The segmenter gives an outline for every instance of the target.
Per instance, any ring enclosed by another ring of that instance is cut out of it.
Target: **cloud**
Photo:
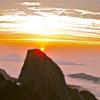
[[[80,65],[84,66],[86,64],[82,63],[78,63],[69,61],[59,60],[55,60],[55,62],[59,65]]]
[[[29,6],[40,6],[42,4],[39,2],[24,2],[19,4],[22,4],[20,5]]]
[[[67,41],[70,36],[74,36],[75,37],[74,39],[81,37],[81,39],[86,38],[91,38],[91,41],[94,40],[93,42],[100,38],[100,21],[97,19],[100,19],[100,13],[97,11],[95,12],[87,10],[88,9],[84,10],[77,8],[70,8],[59,6],[55,6],[53,5],[60,4],[56,2],[61,2],[61,5],[65,4],[66,2],[70,2],[70,4],[72,4],[71,1],[75,2],[73,1],[75,0],[67,1],[69,0],[60,0],[54,1],[46,0],[46,4],[43,0],[43,2],[38,0],[28,0],[27,2],[24,0],[20,0],[20,2],[15,2],[13,6],[9,5],[11,8],[7,6],[7,8],[3,9],[0,10],[0,31],[4,34],[3,32],[10,33],[8,32],[17,33],[26,33],[35,34],[33,33],[40,34],[63,34],[63,40],[65,40]],[[50,6],[48,5],[53,4]],[[82,0],[78,0],[80,1]],[[3,4],[2,2],[1,4]],[[96,39],[93,39],[94,38]]]
[[[98,12],[94,12],[86,10],[76,9],[67,9],[63,8],[51,7],[43,7],[39,6],[41,7],[28,6],[27,9],[31,11],[34,11],[36,13],[42,12],[43,13],[48,13],[46,12],[53,14],[53,15],[64,16],[68,16],[75,17],[84,18],[87,19],[85,18],[92,19],[90,18],[95,19],[100,19],[100,13]]]
[[[15,54],[10,54],[12,55],[8,55],[4,57],[1,57],[0,59],[2,61],[22,61],[23,60],[19,55]]]
[[[16,22],[10,21],[0,21],[0,24],[5,23],[13,23],[14,24]]]

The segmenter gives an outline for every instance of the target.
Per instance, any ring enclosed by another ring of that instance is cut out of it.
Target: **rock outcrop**
[[[33,49],[35,50],[28,50],[25,61],[22,68],[21,72],[18,79],[17,78],[17,82],[15,83],[11,81],[6,79],[2,74],[1,72],[0,75],[0,100],[97,100],[93,94],[88,91],[84,90],[80,91],[79,90],[74,88],[70,88],[68,84],[67,86],[66,84],[63,73],[57,64],[52,61],[46,54],[41,51],[37,49]]]
[[[9,75],[5,70],[1,69],[0,70],[0,74],[3,75],[1,76],[5,78],[5,80],[8,80],[14,83],[18,80],[17,79],[13,77],[9,76]]]
[[[37,49],[33,49],[35,50],[28,50],[26,58],[20,75],[18,81],[25,86],[32,97],[35,97],[35,100],[70,100],[69,92],[68,90],[67,92],[68,88],[65,81],[64,76],[61,70],[58,65],[51,60],[47,55],[46,57],[46,54],[41,51]]]
[[[11,82],[13,81],[7,80],[6,80],[4,76],[0,73],[0,100],[29,100],[25,98],[27,97],[27,96],[25,92],[22,88],[22,87],[17,86],[16,83]]]

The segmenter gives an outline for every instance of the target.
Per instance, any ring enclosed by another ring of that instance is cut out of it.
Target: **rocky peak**
[[[71,100],[68,98],[70,98],[68,94],[68,91],[65,89],[67,88],[63,73],[62,72],[58,65],[54,62],[44,53],[38,49],[34,49],[32,50],[28,50],[26,58],[23,66],[22,69],[21,73],[18,80],[23,85],[27,87],[28,87],[29,92],[33,94],[30,95],[36,95],[38,96],[34,99],[43,100],[47,100],[55,98],[55,100]],[[41,99],[41,96],[42,98],[45,93],[44,99]]]
[[[51,60],[45,53],[38,49],[30,49],[32,50],[28,50],[27,53],[25,61],[22,68],[21,73],[18,80],[22,83],[31,81],[35,79],[35,78],[46,77],[50,77],[51,75],[52,79],[54,74],[54,77],[58,77],[59,75],[59,78],[63,79],[64,82],[64,76],[61,70],[58,65]]]

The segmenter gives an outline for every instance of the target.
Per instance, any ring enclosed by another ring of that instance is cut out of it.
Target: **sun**
[[[41,47],[40,50],[43,51],[46,49],[43,47]]]

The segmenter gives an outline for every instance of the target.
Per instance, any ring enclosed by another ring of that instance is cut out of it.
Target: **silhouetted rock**
[[[97,100],[93,94],[88,91],[84,90],[80,91],[78,89],[72,88],[68,85],[66,85],[63,73],[62,72],[58,65],[51,60],[48,56],[41,51],[37,49],[33,49],[35,50],[28,50],[26,58],[20,74],[18,79],[16,83],[10,80],[9,81],[7,77],[5,77],[4,73],[0,73],[0,100]]]
[[[90,92],[86,90],[82,90],[81,92],[80,90],[80,94],[84,99],[85,100],[97,100],[95,96]]]
[[[0,69],[0,73],[5,79],[10,81],[14,83],[18,80],[17,79],[8,75],[6,71],[2,69]]]
[[[31,100],[30,97],[27,92],[22,86],[18,85],[14,82],[13,82],[10,80],[6,80],[4,76],[2,76],[4,75],[0,73],[0,100]]]
[[[70,89],[69,92],[70,90],[70,95],[72,98],[72,100],[97,100],[97,98],[90,92],[86,90],[81,90],[81,91],[75,88],[72,89],[71,87]]]
[[[67,85],[66,85],[63,73],[62,72],[58,65],[51,60],[46,54],[41,51],[37,49],[33,49],[35,50],[28,50],[26,58],[20,75],[18,81],[19,82],[21,83],[22,87],[24,87],[30,95],[31,98],[35,100],[84,100],[80,93],[78,89],[72,89]],[[96,100],[95,98],[94,100]]]
[[[70,100],[69,91],[67,91],[67,88],[63,73],[62,72],[58,65],[51,60],[48,56],[41,51],[37,49],[33,49],[35,50],[28,50],[26,58],[23,66],[22,69],[21,73],[18,80],[23,86],[27,88],[28,91],[32,97],[36,100]]]
[[[83,100],[80,94],[78,89],[72,88],[74,89],[70,89],[70,95],[72,99],[73,100]]]

